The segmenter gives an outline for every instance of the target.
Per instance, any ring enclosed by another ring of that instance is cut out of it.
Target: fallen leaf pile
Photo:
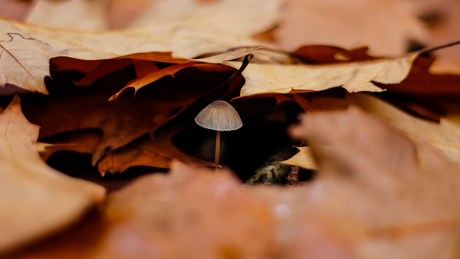
[[[460,48],[455,25],[457,4],[450,0],[443,0],[441,4],[428,0],[321,1],[317,0],[138,0],[129,3],[119,0],[35,0],[31,2],[7,0],[0,2],[0,220],[0,258],[392,258],[460,258],[460,228],[460,77],[456,62]],[[222,134],[221,164],[213,163],[216,133],[196,125],[194,118],[204,107],[218,99],[231,102],[243,121],[243,128]]]
[[[107,205],[94,212],[73,228],[21,252],[14,254],[14,258],[214,258],[241,257],[292,258],[388,258],[451,258],[456,248],[460,231],[460,208],[454,197],[459,197],[460,171],[428,144],[411,139],[379,118],[353,107],[344,112],[308,114],[292,135],[308,138],[319,164],[318,176],[314,181],[301,187],[288,189],[244,186],[230,171],[223,170],[216,173],[207,169],[194,169],[175,162],[169,174],[157,174],[140,177],[121,190],[113,192],[108,196]],[[334,147],[334,152],[324,153],[321,146],[325,140]],[[434,194],[427,186],[437,189]]]

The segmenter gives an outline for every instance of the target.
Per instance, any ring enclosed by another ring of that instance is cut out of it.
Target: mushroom
[[[195,121],[198,125],[204,128],[213,130],[217,131],[216,134],[215,161],[216,164],[219,164],[220,152],[220,131],[231,131],[239,129],[243,126],[241,119],[237,111],[228,102],[221,100],[216,100],[203,109],[200,113],[196,116]]]

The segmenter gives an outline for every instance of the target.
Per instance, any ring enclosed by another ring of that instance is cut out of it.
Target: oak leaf
[[[32,92],[48,93],[45,85],[44,78],[49,75],[49,59],[58,56],[64,56],[77,57],[88,59],[99,59],[113,57],[117,55],[104,51],[100,52],[89,47],[84,47],[75,43],[65,42],[65,39],[58,37],[56,38],[49,34],[52,30],[14,22],[0,18],[0,85],[2,88],[8,85],[13,85]]]
[[[133,76],[128,69],[117,72],[116,75],[108,77],[89,88],[87,87],[73,86],[72,80],[64,75],[61,79],[57,73],[49,87],[51,96],[28,96],[24,98],[24,111],[28,119],[41,126],[40,138],[45,138],[60,133],[83,129],[97,128],[102,130],[104,134],[102,139],[93,155],[93,166],[108,151],[116,149],[125,145],[147,133],[152,133],[158,128],[180,114],[198,99],[216,91],[220,84],[228,79],[231,75],[235,73],[233,69],[222,65],[213,64],[209,72],[203,72],[197,69],[182,70],[175,78],[165,77],[146,88],[134,98],[127,95],[119,97],[115,103],[106,101],[112,94],[117,92]],[[237,80],[234,84],[237,88],[242,83]],[[63,62],[67,62],[62,57],[55,62]],[[88,63],[95,62],[100,65],[100,61],[85,61]],[[219,90],[227,90],[229,84]],[[122,60],[113,60],[113,62],[125,62]],[[216,66],[218,72],[212,72]],[[63,83],[68,85],[63,87]]]
[[[43,78],[49,75],[49,68],[48,61],[54,57],[69,57],[92,60],[112,58],[129,54],[155,51],[172,52],[178,57],[192,58],[208,52],[221,52],[236,46],[257,45],[250,37],[255,30],[264,29],[274,23],[277,19],[272,14],[277,12],[280,1],[271,1],[269,5],[260,5],[264,8],[244,8],[248,6],[257,6],[262,0],[240,1],[240,5],[234,5],[233,1],[226,0],[210,6],[207,10],[195,17],[189,8],[184,8],[183,22],[168,21],[156,23],[148,28],[139,28],[120,31],[90,32],[55,29],[13,22],[5,19],[0,19],[0,54],[2,58],[0,62],[0,87],[13,85],[22,89],[33,92],[47,93]],[[228,21],[222,24],[225,28],[218,27],[213,29],[218,23],[208,13],[225,13]],[[245,26],[239,26],[237,21],[241,21],[241,10],[248,14],[249,21],[244,20]],[[228,6],[236,8],[235,12],[229,12]],[[240,31],[239,35],[234,35],[228,32]],[[195,11],[200,5],[193,4]],[[178,5],[184,7],[188,5]],[[152,8],[157,11],[157,7]],[[162,19],[158,17],[154,19]],[[206,25],[214,25],[210,27]]]
[[[367,61],[338,64],[320,65],[310,65],[302,64],[294,65],[272,64],[261,64],[253,63],[243,72],[246,82],[241,91],[241,97],[259,94],[274,93],[306,92],[319,91],[340,86],[351,92],[367,91],[374,92],[384,91],[371,82],[378,82],[384,84],[397,84],[404,80],[412,68],[412,63],[420,53],[419,51],[399,57],[390,59],[379,59]],[[224,62],[234,67],[239,66],[240,62]]]
[[[170,168],[173,161],[177,160],[181,162],[195,167],[198,166],[210,166],[217,167],[216,163],[207,162],[189,155],[178,149],[173,142],[172,138],[188,124],[182,123],[182,125],[166,125],[161,128],[153,135],[153,139],[149,136],[144,136],[116,150],[108,152],[98,163],[98,169],[102,176],[109,172],[122,172],[131,167],[136,166],[146,166],[158,168]]]
[[[246,188],[227,170],[222,170],[217,174],[207,169],[194,169],[175,163],[168,174],[156,174],[140,177],[127,186],[110,194],[104,211],[84,220],[80,225],[17,255],[16,258],[40,257],[53,258],[80,258],[84,257],[103,258],[210,258],[230,256],[250,256],[269,257],[275,255],[285,258],[300,258],[328,256],[334,258],[422,258],[426,255],[430,257],[443,258],[454,249],[460,226],[460,207],[453,198],[460,195],[456,186],[460,184],[459,171],[428,145],[418,144],[418,149],[412,140],[380,119],[351,107],[347,112],[326,113],[309,115],[309,121],[297,129],[297,135],[303,138],[306,134],[313,147],[320,166],[318,175],[310,182],[298,188],[285,189],[276,187]],[[324,153],[319,145],[325,140],[339,148],[331,153]],[[419,161],[417,157],[430,157],[429,161]]]
[[[46,162],[50,156],[57,152],[62,151],[71,151],[80,153],[91,154],[95,152],[103,136],[102,132],[98,130],[93,130],[89,129],[91,130],[87,130],[68,132],[51,136],[38,143],[38,148],[41,158]]]
[[[362,94],[348,94],[344,101],[349,105],[357,106],[367,112],[378,116],[384,118],[395,127],[398,128],[410,136],[416,139],[421,139],[429,143],[435,147],[445,155],[449,159],[457,164],[460,164],[460,119],[453,115],[441,118],[439,123],[415,117],[410,115],[388,103],[370,95]],[[310,169],[315,169],[316,167],[313,163],[309,147],[300,147],[300,152],[292,158],[283,162],[292,165],[296,165]],[[298,98],[300,104],[303,101]],[[335,148],[331,147],[332,151]]]
[[[414,97],[433,99],[435,102],[435,98],[456,97],[460,95],[460,91],[458,86],[460,82],[460,75],[456,74],[450,74],[446,73],[442,74],[434,74],[429,71],[435,61],[436,60],[432,58],[418,57],[413,64],[413,68],[408,75],[406,79],[399,84],[395,85],[385,85],[384,87],[389,91],[395,93],[407,95]],[[458,48],[456,45],[452,49]]]
[[[389,122],[410,136],[416,139],[422,139],[440,150],[448,158],[460,165],[460,121],[458,117],[453,115],[441,118],[439,123],[417,118],[408,114],[389,104],[374,97],[362,94],[358,95],[349,95],[348,98],[351,104],[357,105],[367,112],[373,114],[386,118]]]
[[[361,236],[358,240],[358,258],[386,258],[390,257],[413,258],[429,257],[446,258],[448,254],[455,246],[453,242],[458,236],[460,225],[460,207],[455,201],[460,194],[457,187],[460,183],[460,172],[456,166],[444,158],[442,154],[423,140],[413,140],[377,116],[367,114],[356,107],[350,107],[347,111],[314,113],[302,117],[301,125],[292,130],[292,134],[298,137],[306,137],[312,145],[319,170],[315,180],[307,184],[311,202],[309,208],[311,214],[320,213],[324,218],[351,238]],[[333,146],[333,152],[324,152],[321,146],[325,141]]]

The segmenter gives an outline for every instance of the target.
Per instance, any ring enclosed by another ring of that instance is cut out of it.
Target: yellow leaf
[[[415,52],[401,57],[384,59],[380,59],[362,62],[345,63],[329,65],[307,65],[303,64],[295,65],[273,64],[263,64],[251,63],[243,73],[246,82],[241,90],[240,97],[259,94],[274,93],[288,93],[292,91],[319,91],[335,87],[341,86],[349,92],[358,92],[362,91],[379,92],[384,91],[371,82],[377,82],[387,84],[394,84],[399,83],[406,78],[411,69],[412,63],[421,52]],[[240,65],[240,62],[224,62],[227,64],[236,68]]]
[[[297,166],[299,166],[303,168],[308,169],[316,170],[317,166],[312,156],[311,149],[310,147],[296,147],[299,151],[297,154],[290,158],[286,160],[281,162],[283,164]]]

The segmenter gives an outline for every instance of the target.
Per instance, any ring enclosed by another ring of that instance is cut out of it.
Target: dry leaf
[[[63,1],[47,0],[35,0],[27,17],[25,20],[26,23],[38,25],[53,28],[71,29],[75,30],[98,31],[107,30],[109,26],[107,16],[107,12],[109,1],[107,0],[67,0]]]
[[[450,116],[440,119],[440,123],[433,122],[421,119],[411,116],[387,103],[369,95],[362,94],[348,95],[350,103],[358,106],[367,112],[386,118],[389,122],[406,133],[410,136],[416,139],[421,139],[430,143],[441,151],[448,158],[460,165],[460,119],[456,116]]]
[[[350,105],[355,105],[369,113],[374,114],[386,119],[389,123],[403,131],[411,137],[415,139],[421,139],[431,144],[438,149],[448,158],[452,161],[460,165],[460,119],[456,116],[450,116],[441,118],[439,123],[414,117],[387,103],[377,98],[370,95],[362,94],[349,94],[345,101]],[[312,158],[307,148],[301,148],[301,152],[284,163],[292,165],[297,165],[309,169],[313,169],[316,167],[312,163]]]
[[[0,249],[0,254],[9,251],[19,246],[55,232],[75,221],[94,203],[103,200],[105,191],[102,187],[95,184],[67,176],[47,166],[40,158],[38,154],[36,140],[38,136],[39,127],[28,122],[22,114],[19,97],[16,96],[8,107],[0,116],[0,131],[2,132],[0,140],[0,198]]]
[[[220,84],[225,81],[233,74],[228,67],[220,65],[211,65],[215,67],[225,67],[224,73],[221,68],[216,72],[203,72],[193,69],[183,70],[173,78],[167,77],[154,83],[140,93],[134,98],[128,95],[119,97],[116,102],[107,102],[109,97],[123,87],[124,82],[128,82],[131,75],[128,70],[120,71],[111,77],[106,78],[90,88],[69,85],[69,78],[59,79],[58,75],[54,76],[55,83],[49,83],[50,96],[28,96],[24,98],[24,111],[29,120],[41,126],[40,138],[48,137],[55,134],[84,129],[98,128],[105,132],[102,139],[93,155],[93,166],[108,151],[116,149],[125,145],[147,133],[152,133],[161,126],[183,112],[189,106],[198,99],[216,91]],[[225,91],[230,86],[226,85],[220,89]],[[236,80],[236,88],[242,83]]]
[[[399,84],[395,85],[388,85],[382,86],[391,92],[399,93],[415,97],[427,98],[429,100],[433,100],[433,105],[436,97],[441,97],[445,99],[447,97],[456,98],[460,95],[460,91],[458,86],[460,83],[460,75],[452,74],[433,74],[429,72],[435,59],[420,57],[413,62],[413,68],[408,75],[406,79]],[[458,46],[454,46],[446,49],[454,49],[459,48]],[[437,51],[433,53],[439,52]]]
[[[299,151],[297,154],[290,158],[281,162],[282,163],[288,165],[299,166],[306,169],[316,170],[317,166],[315,162],[311,152],[312,152],[310,147],[296,147]]]
[[[221,170],[218,175],[210,169],[193,171],[191,168],[175,163],[171,172],[166,175],[162,174],[149,175],[137,179],[128,186],[109,195],[108,204],[100,218],[86,223],[94,226],[92,231],[93,241],[82,247],[71,246],[86,237],[80,234],[82,229],[74,229],[75,233],[35,248],[35,252],[29,255],[50,258],[215,258],[235,256],[268,256],[273,254],[275,240],[274,236],[275,228],[273,227],[274,215],[268,206],[260,204],[257,198],[249,196],[249,190],[241,187],[241,183],[228,170]],[[16,258],[22,258],[19,254]]]
[[[192,60],[175,58],[171,56],[171,53],[167,52],[151,52],[147,53],[141,53],[126,55],[111,59],[105,60],[88,61],[75,59],[65,58],[60,57],[51,59],[50,62],[52,69],[52,73],[59,73],[57,72],[76,70],[85,73],[85,76],[75,83],[76,85],[87,86],[91,86],[94,82],[103,77],[130,66],[134,66],[136,72],[136,76],[140,79],[155,71],[160,70],[160,68],[153,62],[158,62],[174,64],[181,64],[193,62]]]
[[[109,172],[122,172],[130,167],[137,166],[147,166],[159,168],[170,168],[172,161],[177,160],[183,163],[195,166],[218,166],[214,163],[204,161],[186,154],[178,149],[173,143],[172,138],[185,126],[171,125],[167,125],[156,131],[153,138],[148,135],[142,137],[116,150],[109,152],[99,161],[98,166],[99,172],[103,175]]]
[[[141,75],[137,72],[137,78],[128,83],[128,84],[115,94],[109,98],[109,102],[115,100],[124,91],[129,88],[134,88],[135,93],[141,88],[162,78],[168,75],[174,77],[175,74],[181,70],[194,65],[198,62],[190,62],[170,66],[159,70],[153,70],[147,74]]]
[[[185,163],[199,165],[215,165],[187,155],[180,151],[172,144],[171,139],[178,131],[173,128],[168,136],[153,141],[146,136],[131,145],[123,147],[135,139],[148,132],[152,133],[159,127],[179,114],[198,98],[215,91],[214,95],[205,97],[209,100],[213,98],[230,98],[236,96],[232,92],[239,91],[242,83],[240,73],[232,68],[218,64],[205,64],[189,60],[172,58],[169,53],[147,53],[143,54],[135,54],[109,60],[84,61],[66,58],[57,58],[52,60],[53,73],[77,70],[89,73],[76,84],[81,85],[92,84],[118,70],[118,72],[108,79],[110,83],[97,83],[91,87],[99,90],[72,87],[69,92],[61,86],[51,87],[56,93],[49,97],[32,97],[25,101],[26,113],[29,118],[42,126],[41,138],[48,138],[53,135],[81,129],[100,128],[104,133],[104,138],[95,142],[84,134],[80,140],[71,135],[70,139],[58,142],[54,138],[53,143],[68,143],[79,144],[72,146],[57,146],[48,150],[41,156],[45,158],[58,151],[65,150],[89,153],[94,153],[93,165],[107,152],[107,156],[99,163],[99,169],[102,174],[109,172],[121,172],[132,166],[148,166],[162,168],[168,168],[172,159],[177,159]],[[191,65],[202,72],[184,71],[176,78],[167,78],[155,85],[150,85],[146,92],[134,99],[125,96],[123,100],[110,105],[102,98],[112,90],[113,94],[122,80],[117,79],[127,67],[134,66],[137,78],[132,82],[141,82],[154,77],[155,81],[168,74],[172,75]],[[217,56],[209,57],[213,61],[239,57],[260,48],[258,47],[237,49]],[[58,104],[60,112],[45,117],[40,111],[48,109],[55,110]],[[86,103],[87,111],[81,109],[75,110],[74,106]],[[148,112],[151,121],[144,119]],[[162,68],[149,60],[156,60]],[[246,57],[242,70],[249,61]],[[113,113],[113,107],[119,107],[117,112]],[[38,109],[36,105],[48,107]],[[60,76],[54,76],[58,83]],[[164,63],[174,64],[166,67]],[[142,113],[137,109],[142,106]],[[108,151],[118,149],[112,153]]]
[[[151,7],[146,10],[145,13],[132,23],[130,27],[130,32],[140,33],[144,34],[153,32],[157,34],[166,35],[181,38],[199,38],[203,42],[220,40],[227,43],[228,48],[240,46],[259,45],[250,36],[264,31],[276,25],[279,20],[280,9],[283,3],[283,0],[221,0],[203,4],[195,0],[169,0],[167,1],[153,1]],[[216,48],[211,48],[204,52],[214,52]],[[167,27],[174,28],[173,30],[168,30]]]
[[[394,56],[401,55],[407,52],[410,40],[425,43],[428,39],[428,34],[422,23],[418,18],[414,9],[407,1],[395,0],[377,0],[373,1],[359,0],[333,0],[329,1],[311,0],[288,0],[282,13],[280,26],[274,30],[275,39],[283,50],[292,51],[304,45],[328,45],[337,46],[348,49],[352,49],[366,46],[370,47],[370,54],[378,56]]]
[[[111,58],[129,54],[155,51],[172,52],[178,57],[192,58],[208,52],[221,52],[236,46],[255,45],[255,41],[250,39],[251,33],[272,23],[277,19],[272,14],[278,7],[279,1],[272,0],[270,4],[260,8],[245,9],[246,5],[257,6],[261,0],[241,1],[241,5],[235,5],[239,11],[245,10],[246,15],[250,20],[244,22],[246,26],[239,26],[238,21],[243,21],[240,16],[242,12],[231,12],[226,9],[229,5],[233,6],[234,2],[227,0],[212,6],[199,16],[186,22],[176,23],[172,22],[158,23],[149,28],[97,33],[46,28],[14,22],[4,19],[0,19],[0,53],[2,57],[0,64],[0,87],[7,85],[13,85],[29,91],[47,93],[44,82],[44,77],[49,75],[49,68],[48,61],[54,57],[69,57],[94,60]],[[224,24],[231,26],[225,31],[219,27],[214,30],[206,25],[216,25],[215,19],[209,15],[209,11],[216,14],[228,13],[227,19],[233,22]],[[242,31],[236,36],[229,32]]]
[[[226,169],[216,172],[208,169],[193,169],[179,163],[174,163],[169,174],[157,174],[140,177],[124,188],[109,194],[107,206],[102,213],[87,219],[78,226],[49,240],[22,252],[15,254],[15,258],[183,258],[227,258],[231,257],[290,258],[304,258],[311,256],[337,255],[333,258],[352,258],[349,244],[319,219],[311,217],[304,219],[303,207],[294,204],[302,201],[304,192],[300,190],[275,188],[268,189],[246,188]]]
[[[421,52],[415,52],[410,54],[396,58],[390,59],[380,59],[368,61],[325,65],[309,65],[301,64],[297,65],[267,64],[259,64],[253,63],[243,72],[246,82],[241,91],[241,97],[259,94],[274,93],[288,93],[292,91],[300,91],[304,92],[315,91],[319,91],[335,87],[340,86],[351,92],[367,91],[376,92],[384,91],[371,82],[378,82],[384,84],[396,84],[401,82],[407,76],[411,69],[412,63]],[[240,62],[224,62],[234,67],[238,67]]]
[[[73,151],[75,152],[91,154],[95,152],[102,138],[102,133],[98,131],[90,130],[85,130],[81,131],[71,132],[60,134],[58,134],[43,140],[46,143],[38,143],[42,146],[41,150],[39,145],[40,157],[46,162],[50,156],[57,152],[62,151]]]
[[[0,87],[4,87],[8,85],[13,85],[32,92],[48,93],[44,81],[45,76],[49,76],[49,60],[54,57],[59,56],[63,56],[78,57],[86,59],[98,59],[109,58],[117,55],[105,52],[98,52],[97,50],[81,46],[77,44],[65,42],[65,39],[59,37],[55,38],[45,33],[50,29],[33,30],[41,28],[10,21],[4,19],[0,19],[0,53],[2,57],[0,61]]]
[[[460,76],[453,74],[432,74],[429,72],[435,59],[419,56],[413,63],[410,71],[406,78],[399,84],[388,84],[374,83],[379,87],[388,91],[378,95],[394,104],[414,114],[433,120],[438,120],[440,116],[451,113],[458,114],[460,110],[457,100],[459,95]],[[367,55],[363,49],[348,51],[339,48],[312,46],[307,46],[292,54],[296,57],[309,64],[324,64],[345,62],[335,59],[339,56],[348,62],[352,61],[369,60],[374,59]],[[452,44],[455,46],[456,42],[442,46],[443,48]],[[456,49],[457,47],[453,46],[446,49]],[[428,53],[435,54],[440,50]]]
[[[321,64],[340,63],[356,61],[364,61],[376,59],[376,57],[373,57],[368,54],[369,47],[366,47],[354,49],[345,49],[337,47],[318,45],[308,45],[302,47],[291,53],[291,55],[300,60],[304,63],[309,64]]]
[[[240,75],[242,71],[246,68],[252,58],[250,54],[257,50],[262,49],[262,47],[256,46],[254,47],[242,47],[220,54],[200,59],[192,60],[188,62],[182,62],[182,60],[178,60],[178,64],[159,69],[157,67],[149,68],[145,66],[145,61],[142,62],[133,60],[137,76],[137,78],[127,83],[125,87],[109,98],[110,101],[116,100],[121,93],[130,88],[134,88],[135,93],[141,88],[158,80],[166,76],[170,76],[174,77],[176,73],[188,67],[194,66],[204,71],[220,71],[225,72],[225,68],[217,66],[213,66],[212,64],[203,64],[198,62],[221,63],[225,61],[239,58],[243,56],[246,56],[239,68],[239,72],[236,73],[225,82],[222,84],[229,83],[236,76]]]
[[[445,258],[460,230],[460,207],[457,202],[459,195],[460,171],[442,156],[439,152],[423,141],[415,143],[404,134],[395,129],[378,117],[369,115],[352,106],[346,111],[327,113],[312,113],[302,118],[301,126],[295,128],[292,132],[297,137],[306,137],[313,147],[319,168],[316,179],[310,183],[306,184],[309,213],[317,216],[328,222],[356,243],[357,258]],[[333,152],[322,152],[320,145],[325,142],[330,143],[333,147]]]
[[[140,177],[126,187],[111,194],[103,212],[85,220],[78,226],[20,253],[15,254],[15,258],[213,258],[236,256],[240,257],[321,258],[441,258],[448,253],[460,229],[460,208],[453,197],[459,197],[458,188],[449,188],[459,184],[459,172],[455,169],[434,150],[427,145],[416,151],[414,144],[411,140],[380,120],[355,110],[340,113],[315,114],[309,123],[309,140],[317,144],[315,136],[329,141],[340,148],[335,153],[317,153],[320,163],[320,170],[317,178],[299,188],[246,188],[226,170],[221,170],[217,173],[205,169],[195,170],[176,163],[168,174],[157,174]],[[431,162],[422,166],[416,158],[419,151],[432,158]],[[301,129],[301,137],[305,135],[305,129]]]

